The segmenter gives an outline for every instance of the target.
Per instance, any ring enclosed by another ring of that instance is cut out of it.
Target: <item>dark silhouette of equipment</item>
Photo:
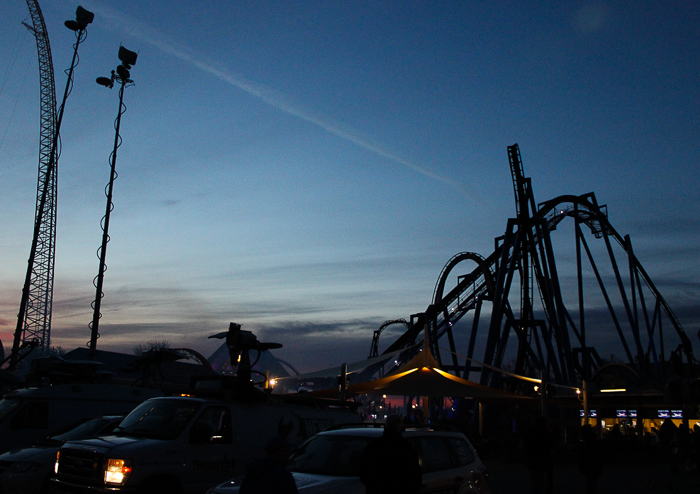
[[[239,383],[246,384],[250,382],[253,371],[253,367],[257,362],[263,351],[273,349],[282,348],[282,344],[271,342],[259,342],[254,334],[250,331],[242,330],[240,325],[231,321],[228,331],[216,334],[208,338],[225,339],[229,351],[230,363],[235,370]],[[258,353],[252,363],[250,353],[252,349]]]
[[[37,340],[29,340],[21,343],[20,347],[16,353],[18,356],[16,360],[16,364],[20,362],[29,355],[33,349],[39,346],[40,342]],[[2,368],[5,364],[9,362],[12,357],[13,353],[11,353],[0,362],[0,368]]]

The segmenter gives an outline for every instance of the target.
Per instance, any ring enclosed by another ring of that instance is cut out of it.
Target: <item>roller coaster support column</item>
[[[541,416],[548,419],[547,387],[546,373],[541,370],[540,373],[540,378],[541,382],[540,384],[541,406]]]
[[[590,421],[590,401],[588,381],[584,379],[582,384],[583,390],[583,398],[584,420],[584,425],[588,425]]]
[[[340,375],[338,379],[338,399],[344,402],[347,398],[347,382],[348,384],[347,376],[348,366],[346,362],[341,365],[341,371]]]
[[[430,351],[430,344],[429,331],[430,325],[429,320],[428,313],[423,313],[424,321],[424,344],[423,348],[424,356],[424,366],[428,366],[428,354]],[[422,396],[423,406],[423,423],[427,425],[429,423],[430,405],[429,396]]]

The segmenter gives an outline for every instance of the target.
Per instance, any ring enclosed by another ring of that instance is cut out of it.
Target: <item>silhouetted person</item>
[[[363,454],[360,466],[360,480],[365,486],[367,494],[416,494],[420,491],[422,482],[422,474],[417,454],[410,443],[402,436],[403,427],[401,418],[397,415],[391,415],[387,418],[382,436],[371,441],[367,446]]]
[[[673,439],[676,433],[677,427],[670,418],[666,418],[662,424],[657,432],[657,435],[660,445],[668,449],[672,445]]]
[[[687,426],[685,423],[681,423],[676,429],[672,441],[672,448],[671,471],[686,470],[688,469],[686,464],[690,458],[690,444],[691,446],[689,431]]]
[[[611,430],[610,434],[611,438],[612,439],[617,440],[621,439],[621,434],[622,436],[621,430],[619,424],[615,424]]]
[[[553,489],[552,481],[553,475],[553,452],[556,445],[556,436],[547,428],[547,420],[543,417],[539,417],[536,421],[533,428],[529,431],[525,438],[525,448],[527,456],[527,465],[530,472],[532,492],[534,494],[542,494],[551,493]]]
[[[265,446],[265,456],[255,460],[248,465],[240,490],[240,494],[299,494],[292,474],[286,469],[293,446],[282,437],[278,436],[269,440]]]
[[[689,461],[691,470],[697,473],[700,468],[700,426],[696,423],[693,427],[689,432]]]
[[[600,444],[593,429],[590,424],[585,424],[581,430],[581,441],[579,445],[579,464],[580,472],[584,474],[585,478],[585,490],[586,494],[596,494],[598,491],[598,486],[603,467]]]

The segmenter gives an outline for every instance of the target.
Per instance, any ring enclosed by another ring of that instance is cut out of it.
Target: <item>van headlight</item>
[[[108,459],[105,467],[104,480],[105,484],[122,485],[126,482],[132,469],[130,460],[118,459]]]

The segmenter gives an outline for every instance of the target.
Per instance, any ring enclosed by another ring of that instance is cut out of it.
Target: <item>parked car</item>
[[[117,384],[75,383],[77,384],[55,384],[14,390],[7,393],[0,400],[0,453],[21,447],[28,446],[47,437],[55,435],[73,426],[79,421],[109,415],[126,415],[135,407],[150,397],[164,395],[161,390],[135,387]]]
[[[300,494],[365,494],[365,489],[359,478],[359,466],[363,451],[368,443],[383,433],[382,428],[352,427],[340,427],[329,429],[314,436],[302,444],[292,455],[289,466]],[[426,428],[408,428],[402,434],[416,448],[423,473],[423,492],[433,492],[461,494],[489,494],[486,469],[467,437],[455,429],[441,430]],[[210,489],[207,494],[237,494],[243,477],[237,477]]]
[[[42,494],[48,492],[48,480],[54,472],[57,452],[63,443],[69,440],[83,439],[111,433],[118,425],[125,416],[104,416],[84,421],[67,431],[38,442],[31,446],[11,450],[0,455],[0,493],[7,494]]]

